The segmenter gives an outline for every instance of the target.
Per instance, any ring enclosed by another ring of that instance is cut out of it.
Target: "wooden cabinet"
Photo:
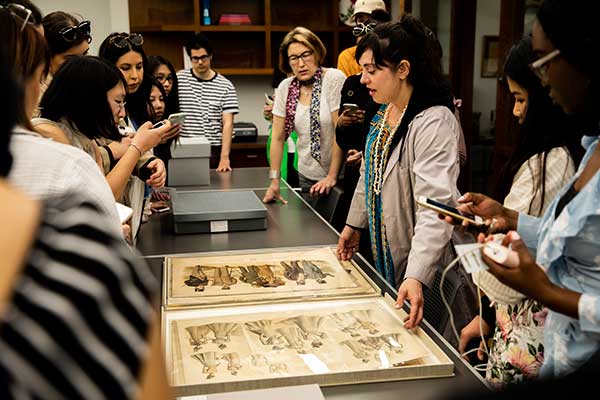
[[[257,142],[236,143],[232,143],[232,146],[230,156],[230,160],[232,168],[264,167],[268,167],[269,166],[267,158],[266,147],[268,136],[258,136]]]
[[[177,69],[183,68],[183,45],[193,32],[203,32],[211,42],[214,54],[213,67],[224,75],[272,75],[278,64],[278,48],[285,34],[297,26],[304,26],[312,30],[320,37],[327,49],[326,66],[336,66],[339,52],[355,44],[355,39],[351,33],[351,28],[340,21],[339,0],[303,0],[299,3],[286,0],[210,0],[210,14],[212,25],[202,25],[202,10],[203,0],[129,0],[130,20],[131,32],[142,33],[144,37],[144,49],[148,55],[161,55],[169,59]],[[246,14],[251,18],[252,25],[217,25],[222,14]]]

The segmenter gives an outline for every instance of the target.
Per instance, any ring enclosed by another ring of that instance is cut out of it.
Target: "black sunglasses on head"
[[[128,47],[128,42],[134,46],[141,46],[143,43],[143,38],[141,34],[133,33],[135,34],[121,34],[113,36],[110,40],[110,44],[113,44],[119,48],[123,48]]]
[[[91,23],[88,19],[79,23],[78,25],[64,28],[59,31],[59,33],[63,39],[67,42],[72,42],[77,40],[81,38],[86,38],[89,44],[92,40],[91,35]]]

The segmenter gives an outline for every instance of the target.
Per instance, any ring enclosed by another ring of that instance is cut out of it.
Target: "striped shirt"
[[[567,149],[563,147],[552,148],[547,154],[544,175],[540,169],[541,165],[541,154],[537,154],[533,156],[522,165],[515,176],[509,193],[504,200],[504,206],[520,212],[535,216],[541,216],[552,202],[562,187],[568,182],[575,172],[575,165]],[[545,180],[545,192],[541,193],[541,186],[539,183],[543,177]],[[544,203],[541,204],[543,196]]]
[[[187,114],[181,133],[182,137],[201,136],[207,137],[212,146],[220,146],[223,127],[223,113],[237,114],[239,110],[239,105],[235,88],[230,80],[217,73],[211,80],[203,80],[195,76],[191,70],[182,70],[177,73],[180,110]]]
[[[152,303],[157,287],[156,282],[147,265],[137,258],[124,241],[112,233],[110,227],[96,206],[78,196],[64,195],[46,203],[36,237],[24,266],[14,283],[12,295],[0,320],[0,399],[17,399],[130,399],[138,394],[141,372],[149,350],[148,336],[154,311]]]

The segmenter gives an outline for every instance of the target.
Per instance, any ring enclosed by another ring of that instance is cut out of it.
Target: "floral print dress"
[[[508,384],[515,383],[537,377],[543,360],[543,330],[547,309],[538,302],[531,299],[527,299],[515,305],[496,305],[496,327],[490,352],[486,377],[487,381],[497,388],[501,388]]]

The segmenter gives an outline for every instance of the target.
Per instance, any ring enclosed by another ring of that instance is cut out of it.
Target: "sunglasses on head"
[[[86,38],[89,44],[92,40],[91,35],[91,23],[88,19],[79,23],[78,25],[64,28],[59,31],[59,33],[63,39],[67,42],[72,42],[82,38]]]
[[[369,23],[360,23],[355,26],[352,31],[353,35],[356,37],[363,36],[367,34],[373,30],[377,24],[373,22]]]
[[[35,19],[31,10],[20,4],[13,3],[9,3],[4,5],[0,5],[0,9],[6,8],[8,10],[14,15],[22,19],[23,23],[21,27],[21,33],[27,24],[28,23],[34,25],[38,23]]]
[[[135,34],[121,34],[113,36],[110,41],[110,44],[114,44],[116,47],[123,48],[128,47],[128,43],[134,46],[141,46],[143,43],[143,38],[141,34],[133,33]]]

